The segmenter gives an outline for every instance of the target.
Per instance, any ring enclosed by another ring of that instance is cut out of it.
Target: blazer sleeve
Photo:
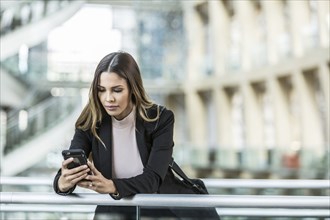
[[[172,111],[168,110],[164,110],[164,112],[160,116],[159,120],[156,124],[156,128],[152,130],[151,137],[151,141],[152,145],[150,151],[148,161],[144,168],[143,173],[137,176],[129,178],[117,179],[112,179],[115,185],[119,194],[120,195],[115,197],[111,195],[114,199],[118,199],[139,193],[156,193],[165,177],[167,172],[172,155],[173,149],[174,144],[173,139],[174,115]]]
[[[84,150],[86,155],[90,155],[89,154],[91,150],[91,136],[89,132],[87,131],[83,131],[79,129],[76,129],[72,141],[71,139],[70,149],[82,149]],[[53,184],[53,188],[56,193],[60,195],[66,195],[71,194],[74,190],[76,186],[73,187],[66,192],[61,192],[58,187],[58,182],[59,178],[61,175],[61,169],[59,169],[55,177],[54,178]]]

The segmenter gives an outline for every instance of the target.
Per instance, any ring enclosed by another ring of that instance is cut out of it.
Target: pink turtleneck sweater
[[[137,144],[136,140],[135,127],[135,117],[136,115],[135,110],[135,106],[132,111],[128,116],[121,120],[116,120],[113,116],[112,121],[113,132],[112,136],[113,138],[112,155],[113,163],[112,170],[113,178],[127,178],[142,174],[144,168],[142,163]]]

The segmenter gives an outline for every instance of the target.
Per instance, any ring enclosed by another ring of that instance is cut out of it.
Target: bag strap
[[[208,194],[207,190],[205,189],[201,186],[195,183],[189,178],[186,175],[174,160],[172,156],[170,163],[169,162],[169,167],[178,175],[185,181],[191,185],[194,188],[201,194]]]
[[[194,185],[195,185],[191,180],[191,179],[186,176],[186,175],[174,160],[172,156],[170,163],[169,164],[169,168],[170,166],[172,170],[183,179],[189,183],[189,184]]]

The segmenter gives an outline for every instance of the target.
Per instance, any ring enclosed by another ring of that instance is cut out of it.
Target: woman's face
[[[127,83],[125,79],[121,77],[116,73],[112,72],[101,72],[98,88],[98,97],[104,108],[109,115],[114,117],[118,120],[125,118],[131,111],[133,106],[131,101],[129,88]]]

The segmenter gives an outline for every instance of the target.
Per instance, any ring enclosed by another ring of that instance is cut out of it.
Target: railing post
[[[140,206],[136,206],[136,220],[140,220]]]

